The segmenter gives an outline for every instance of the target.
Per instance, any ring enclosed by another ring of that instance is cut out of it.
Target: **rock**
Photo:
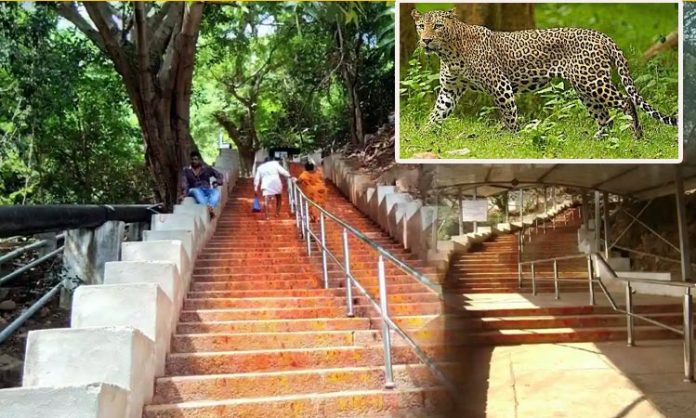
[[[51,310],[49,308],[45,307],[39,311],[39,317],[43,318],[51,314]]]
[[[431,152],[424,152],[420,153],[417,153],[412,156],[413,159],[437,159],[440,157],[436,154]]]
[[[0,325],[4,325],[8,322],[4,317],[0,316]]]
[[[466,148],[463,148],[463,149],[448,151],[448,154],[457,155],[461,156],[469,154],[471,152],[470,149]]]
[[[0,301],[0,311],[9,311],[13,310],[17,308],[17,303],[12,300],[7,299],[9,300]]]
[[[5,288],[0,288],[0,299],[5,299],[8,295],[9,293],[9,289]]]

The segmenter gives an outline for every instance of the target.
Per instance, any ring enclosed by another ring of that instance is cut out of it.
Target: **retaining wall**
[[[32,331],[28,334],[22,388],[0,390],[0,418],[141,418],[143,405],[152,400],[155,377],[163,375],[165,360],[181,306],[191,280],[192,266],[217,225],[217,217],[210,221],[205,207],[198,205],[189,197],[180,205],[176,205],[172,214],[153,215],[150,231],[144,231],[143,241],[121,243],[119,261],[117,254],[103,264],[103,284],[83,285],[76,290],[72,303],[71,328]],[[221,208],[225,203],[239,176],[239,157],[236,150],[221,149],[214,167],[223,173],[225,182],[221,189]]]

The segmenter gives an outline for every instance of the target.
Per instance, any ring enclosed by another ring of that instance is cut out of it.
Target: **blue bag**
[[[258,197],[254,197],[252,208],[252,212],[260,212],[261,210],[260,202],[259,201]]]

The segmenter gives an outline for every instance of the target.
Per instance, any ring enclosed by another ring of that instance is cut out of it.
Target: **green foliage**
[[[255,101],[255,126],[260,146],[294,146],[308,151],[338,145],[346,140],[348,129],[347,93],[342,83],[339,68],[341,57],[337,50],[336,22],[340,22],[348,38],[361,39],[358,88],[367,132],[373,131],[385,121],[394,108],[393,56],[394,34],[393,6],[387,3],[280,3],[261,2],[208,6],[204,18],[194,79],[192,131],[198,145],[215,143],[219,126],[213,115],[221,111],[239,127],[244,125],[248,112],[244,105],[230,93],[228,86],[233,81],[240,96],[247,97],[253,86],[246,81],[267,63],[268,71],[262,79]],[[225,131],[226,141],[230,139]]]
[[[439,131],[428,131],[424,129],[437,93],[437,69],[425,64],[421,52],[417,50],[400,85],[401,114],[400,130],[401,158],[410,158],[422,152],[435,152],[442,158],[492,159],[497,158],[590,158],[607,159],[626,158],[657,159],[678,158],[677,129],[660,123],[638,110],[645,136],[639,141],[633,140],[630,118],[619,112],[612,112],[614,126],[605,139],[594,139],[597,126],[571,87],[561,80],[555,80],[547,87],[534,93],[517,94],[521,131],[513,135],[502,127],[499,115],[490,98],[483,94],[469,92],[463,96],[454,112]],[[537,27],[589,27],[603,32],[612,37],[623,50],[630,64],[635,84],[646,100],[663,113],[673,114],[677,113],[678,59],[676,51],[669,51],[645,63],[641,53],[658,39],[677,27],[677,7],[673,4],[536,4]]]
[[[136,202],[147,200],[149,183],[145,172],[140,134],[120,79],[100,52],[72,29],[59,28],[57,18],[50,9],[42,5],[24,8],[2,3],[0,7],[0,87],[6,93],[0,101],[0,129],[3,145],[0,149],[0,190],[3,204],[30,203],[105,203]]]

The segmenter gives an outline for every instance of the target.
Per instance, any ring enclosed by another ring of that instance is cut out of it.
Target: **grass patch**
[[[644,112],[638,111],[644,134],[642,140],[634,140],[630,125],[630,119],[620,112],[612,112],[614,127],[604,139],[594,139],[597,126],[568,83],[557,79],[548,87],[537,92],[517,95],[521,131],[513,134],[503,128],[498,111],[493,107],[492,100],[484,94],[471,92],[462,97],[454,113],[446,119],[441,129],[432,132],[425,129],[427,118],[436,97],[438,64],[435,57],[423,57],[418,50],[409,63],[409,68],[400,88],[400,158],[417,158],[420,153],[430,152],[447,159],[495,159],[499,158],[548,159],[672,159],[678,158],[678,130],[651,118]],[[642,52],[655,42],[677,28],[677,6],[673,4],[536,4],[537,24],[539,28],[562,27],[588,27],[607,33],[621,47],[629,62],[632,76],[640,92],[649,103],[665,114],[676,114],[678,107],[678,55],[676,51],[667,52],[648,62],[642,60]],[[624,92],[619,80],[615,76],[615,84]]]

